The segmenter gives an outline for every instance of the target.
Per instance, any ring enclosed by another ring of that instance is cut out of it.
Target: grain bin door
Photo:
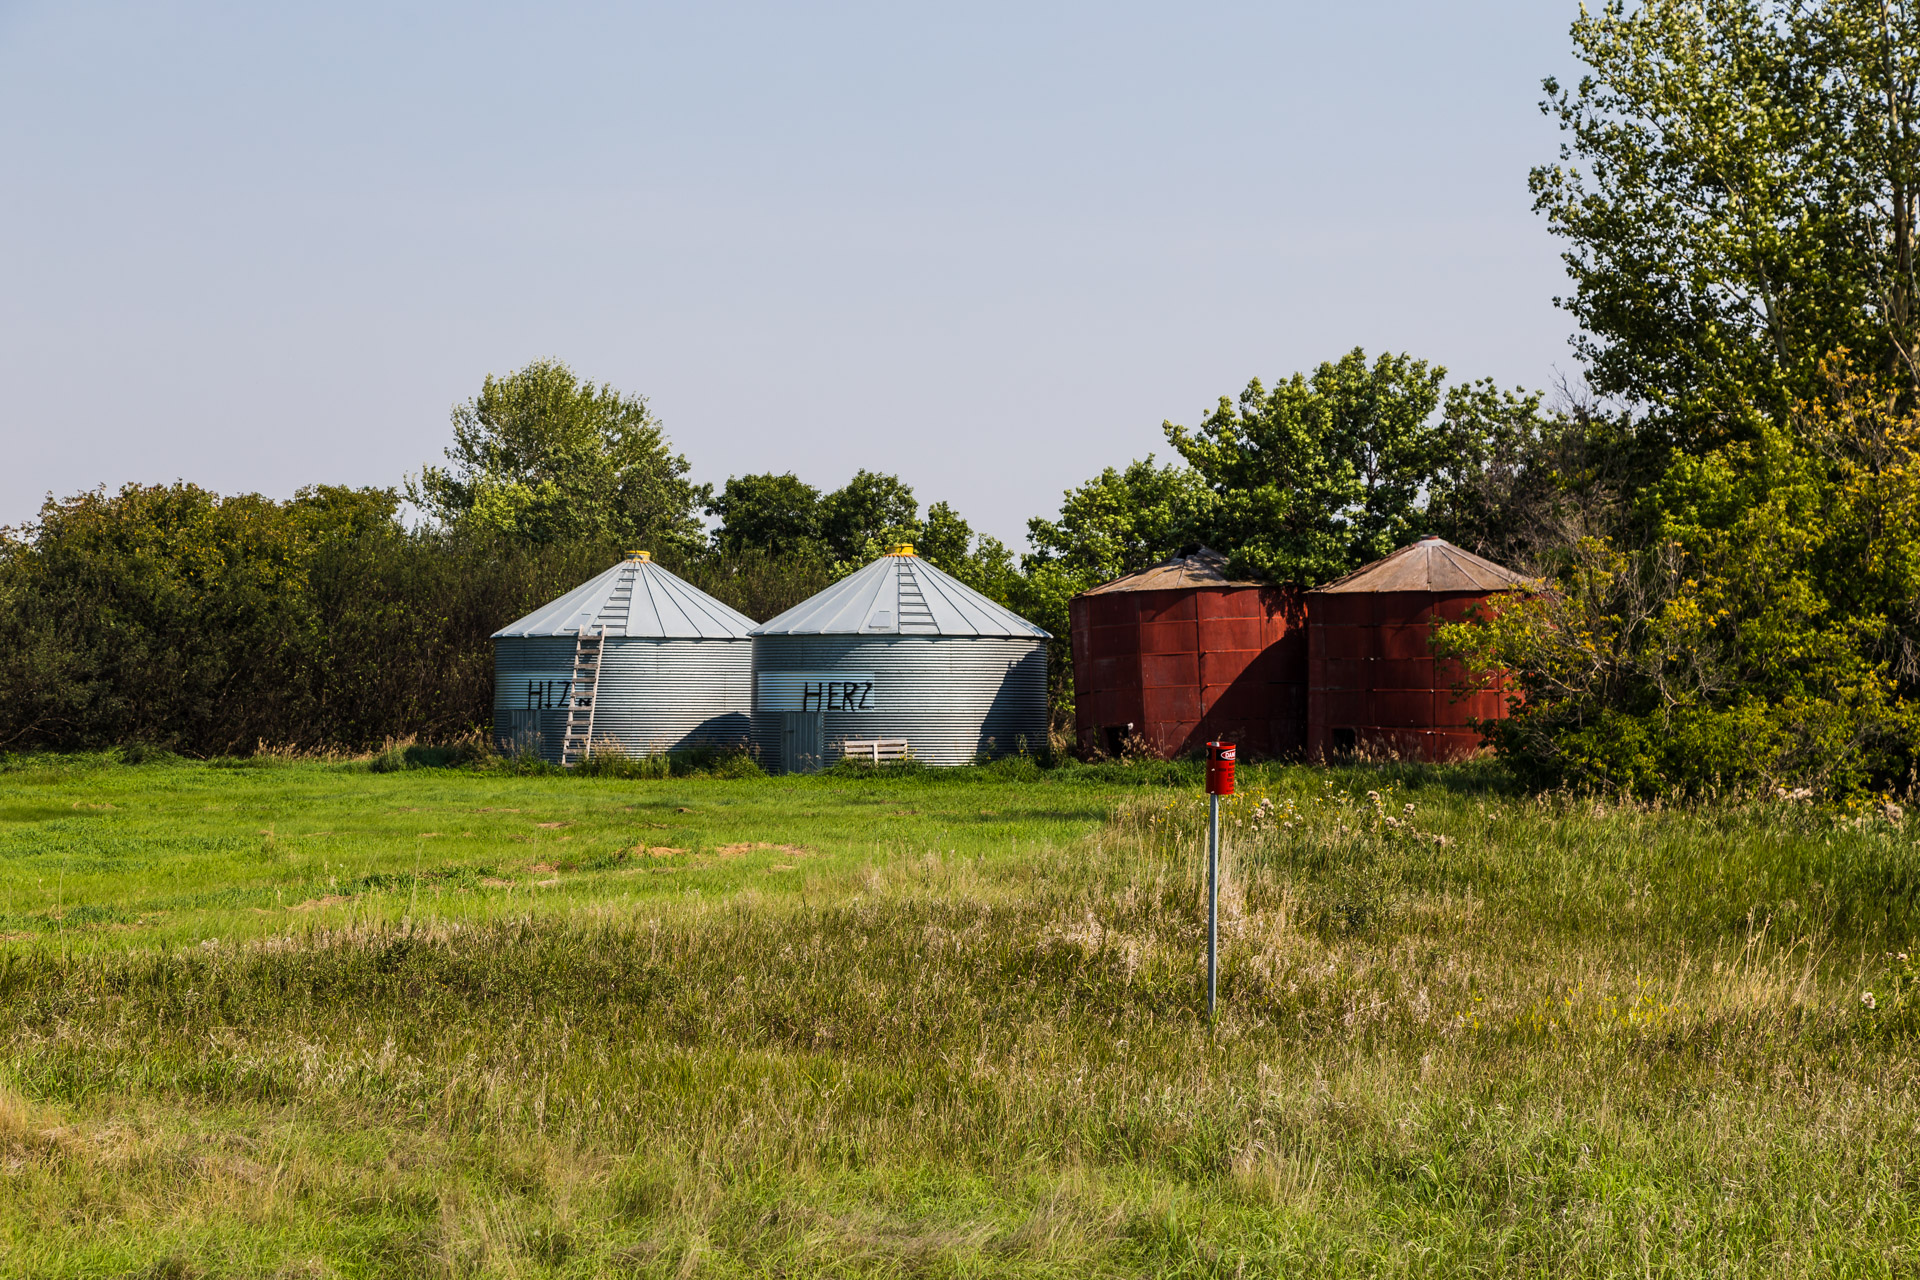
[[[826,716],[822,713],[805,712],[785,712],[783,716],[781,757],[783,773],[815,773],[823,766]]]

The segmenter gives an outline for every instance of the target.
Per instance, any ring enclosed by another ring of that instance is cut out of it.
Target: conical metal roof
[[[1428,536],[1352,573],[1315,589],[1322,593],[1500,591],[1536,587],[1538,583],[1435,536]]]
[[[1187,554],[1177,554],[1153,565],[1087,590],[1084,595],[1213,587],[1245,587],[1267,585],[1258,581],[1230,579],[1225,572],[1229,558],[1203,546]]]
[[[575,636],[582,628],[608,636],[671,639],[744,639],[755,625],[753,620],[685,582],[641,554],[632,556],[579,587],[494,633],[494,637]]]
[[[885,556],[753,630],[755,636],[806,635],[894,635],[1045,638],[1050,634],[975,591],[903,548]]]

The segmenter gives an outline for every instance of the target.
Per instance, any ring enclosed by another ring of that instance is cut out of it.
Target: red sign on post
[[[1207,743],[1207,791],[1209,795],[1221,796],[1234,794],[1235,788],[1236,744],[1215,741]]]

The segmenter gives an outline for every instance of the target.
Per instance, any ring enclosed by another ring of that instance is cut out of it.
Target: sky
[[[385,4],[0,3],[0,525],[30,520],[47,494],[185,479],[215,490],[286,497],[303,484],[397,485],[448,446],[450,409],[493,374],[555,356],[589,379],[646,396],[698,481],[788,469],[827,490],[862,468],[893,473],[1015,547],[1069,486],[1165,446],[1161,422],[1194,423],[1221,397],[1361,348],[1410,352],[1468,376],[1537,389],[1576,375],[1558,246],[1529,206],[1528,167],[1554,161],[1559,135],[1538,109],[1542,76],[1569,73],[1573,2],[1093,4]]]

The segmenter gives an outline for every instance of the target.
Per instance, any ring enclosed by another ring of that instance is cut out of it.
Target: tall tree
[[[1864,371],[1912,390],[1916,380],[1914,227],[1920,192],[1920,5],[1884,0],[1616,0],[1572,25],[1573,44],[1591,71],[1570,89],[1549,78],[1542,107],[1567,134],[1558,163],[1535,168],[1530,179],[1536,207],[1568,245],[1563,256],[1575,288],[1561,303],[1581,322],[1576,344],[1596,390],[1629,403],[1668,444],[1695,453],[1729,439],[1754,438],[1759,417],[1785,421],[1793,403],[1821,395],[1820,360],[1845,347]]]
[[[1445,388],[1446,369],[1404,355],[1382,354],[1370,364],[1359,349],[1267,388],[1256,378],[1234,403],[1225,397],[1196,430],[1167,423],[1166,435],[1213,497],[1193,534],[1232,557],[1237,573],[1311,586],[1338,576],[1437,528],[1483,542],[1481,525],[1510,498],[1547,426],[1536,395],[1498,391],[1486,381]]]
[[[1120,469],[1109,467],[1080,487],[1066,491],[1057,520],[1038,518],[1029,521],[1029,541],[1034,550],[1025,561],[1029,573],[1057,577],[1070,594],[1154,563],[1201,539],[1211,528],[1217,500],[1197,471],[1180,465],[1158,465],[1152,455]]]
[[[687,461],[674,453],[643,397],[584,382],[559,360],[540,360],[504,377],[486,376],[479,396],[453,409],[454,445],[446,451],[449,467],[427,467],[407,485],[409,499],[440,522],[534,543],[610,540],[653,547],[691,547],[702,534],[694,512],[701,493],[686,481]]]
[[[919,505],[912,489],[895,476],[861,470],[844,486],[822,500],[822,531],[832,553],[841,561],[865,560],[895,537],[911,538],[917,533]]]
[[[720,493],[708,499],[705,510],[722,521],[712,534],[714,547],[730,554],[752,550],[774,557],[798,556],[818,557],[823,549],[823,512],[820,492],[790,472],[781,474],[767,473],[730,477]]]

